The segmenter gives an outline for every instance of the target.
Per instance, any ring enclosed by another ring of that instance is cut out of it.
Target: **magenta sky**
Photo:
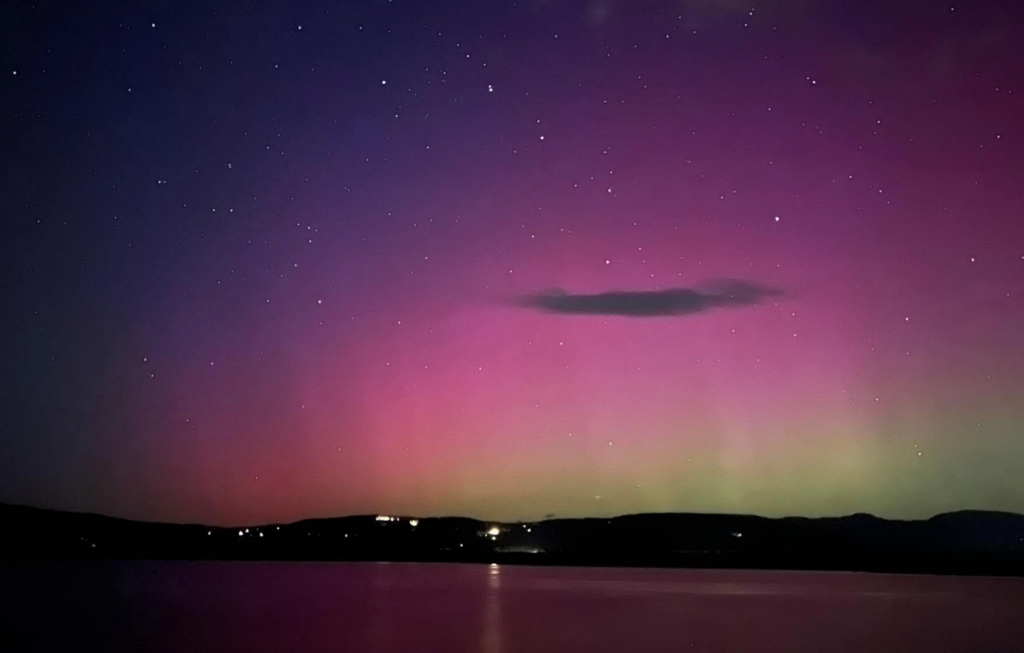
[[[233,523],[358,513],[455,514],[506,519],[680,510],[820,515],[859,512],[912,518],[965,507],[1024,511],[1024,122],[1024,67],[1017,51],[1024,18],[1016,2],[704,2],[420,3],[399,0],[328,5],[310,2],[181,8],[90,7],[73,16],[34,10],[12,16],[22,35],[1,55],[6,192],[0,198],[4,292],[0,360],[0,500],[145,518]],[[520,298],[556,288],[575,294],[696,288],[725,277],[782,290],[756,304],[659,317],[552,313],[521,306]]]

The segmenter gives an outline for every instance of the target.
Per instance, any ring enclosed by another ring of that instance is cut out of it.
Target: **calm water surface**
[[[556,568],[455,565],[309,563],[206,563],[168,562],[25,564],[3,563],[0,576],[5,640],[15,645],[5,650],[106,651],[295,651],[367,652],[371,651],[519,653],[552,651],[725,652],[864,652],[995,653],[1024,652],[1024,581],[1017,579],[900,576],[826,573]]]

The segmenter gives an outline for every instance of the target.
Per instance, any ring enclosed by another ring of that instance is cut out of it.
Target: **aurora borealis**
[[[1024,9],[1015,1],[595,0],[290,2],[239,0],[222,3],[18,3],[1,13],[8,37],[0,47],[0,501],[152,519],[230,524],[370,513],[516,519],[670,511],[826,516],[862,512],[907,518],[966,508],[1024,511],[1024,67],[1018,52]]]

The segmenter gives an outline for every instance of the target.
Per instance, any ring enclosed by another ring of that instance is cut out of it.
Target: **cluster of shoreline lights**
[[[486,531],[482,533],[482,536],[490,538],[492,541],[496,541],[498,536],[503,532],[499,526],[492,526]],[[402,521],[401,518],[392,516],[379,515],[374,519],[378,522],[385,523],[397,522]],[[408,522],[410,526],[415,527],[419,524],[419,519],[409,519]],[[532,530],[524,526],[529,533]]]
[[[488,530],[481,533],[481,535],[495,541],[502,532],[501,528],[497,526],[492,526]],[[374,521],[385,523],[398,522],[403,520],[400,517],[377,515]],[[250,535],[250,529],[247,528],[238,530],[238,536],[242,537],[246,535]],[[416,527],[419,523],[419,519],[413,518],[407,520],[411,527]],[[264,537],[264,533],[257,528],[254,534],[260,537]],[[529,533],[533,530],[525,525],[521,526]],[[734,533],[734,537],[741,537],[741,534]],[[207,532],[208,536],[212,535],[212,530]],[[275,526],[276,530],[280,531],[280,526]],[[345,537],[349,537],[346,533]]]
[[[377,522],[397,522],[402,520],[398,517],[379,515],[375,518]],[[415,527],[419,524],[419,520],[414,518],[415,519],[409,519],[408,522],[410,526]]]
[[[250,528],[246,528],[243,530],[238,530],[238,536],[242,537],[246,535],[250,535]],[[261,538],[264,537],[264,532],[257,528],[253,534],[257,535]],[[207,532],[207,536],[211,536],[214,532],[212,530]],[[280,531],[280,526],[276,526],[274,530]]]

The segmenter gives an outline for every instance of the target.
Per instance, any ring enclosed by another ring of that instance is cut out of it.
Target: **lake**
[[[196,562],[112,562],[18,563],[0,562],[4,629],[5,650],[105,651],[224,651],[365,652],[374,651],[510,653],[636,651],[874,653],[1007,653],[1024,651],[1024,579],[1014,579],[829,573],[401,564]]]

